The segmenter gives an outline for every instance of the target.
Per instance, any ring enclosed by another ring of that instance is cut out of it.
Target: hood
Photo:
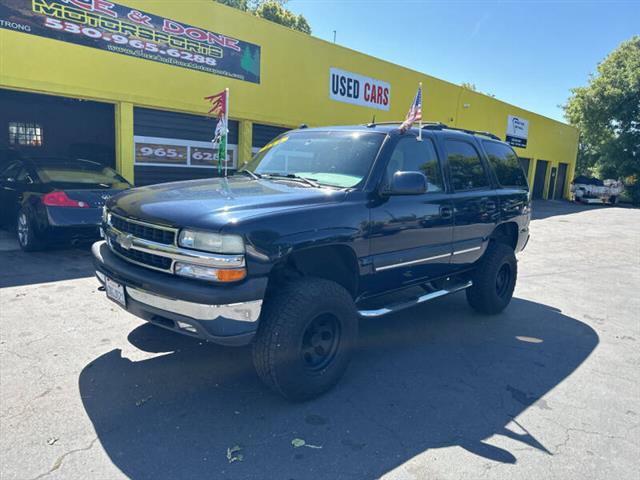
[[[111,199],[107,204],[110,210],[120,215],[148,222],[178,227],[189,227],[207,229],[218,229],[230,223],[237,223],[244,219],[260,215],[266,215],[289,209],[342,201],[345,196],[345,191],[328,188],[314,188],[297,181],[256,179],[242,176],[217,178],[169,183],[131,189]]]

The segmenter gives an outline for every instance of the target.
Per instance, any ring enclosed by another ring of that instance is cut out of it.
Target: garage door
[[[110,167],[115,168],[115,132],[114,105],[69,98],[0,89],[0,164],[17,157],[46,158],[80,158],[99,162]]]
[[[564,163],[559,163],[558,169],[557,180],[556,188],[554,198],[560,200],[564,198],[564,194],[566,183],[566,179],[568,167],[568,164]]]
[[[253,153],[257,152],[261,148],[268,144],[272,140],[281,134],[291,129],[283,127],[262,124],[254,123],[252,126],[252,147]]]
[[[541,160],[537,160],[536,165],[534,181],[533,190],[533,199],[542,199],[544,195],[544,188],[548,163],[547,161]]]
[[[145,185],[173,181],[207,178],[218,176],[216,152],[211,141],[214,135],[217,120],[209,117],[142,108],[134,108],[135,178],[136,185]],[[228,169],[233,170],[237,168],[238,121],[230,120],[228,142]]]

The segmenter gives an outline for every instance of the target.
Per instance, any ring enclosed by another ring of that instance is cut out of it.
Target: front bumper
[[[104,284],[106,276],[123,285],[126,292],[126,310],[131,313],[147,321],[180,333],[193,336],[222,345],[238,346],[250,343],[257,330],[263,299],[267,284],[267,278],[257,278],[249,279],[238,285],[228,286],[209,285],[203,282],[181,278],[170,274],[157,272],[130,263],[118,257],[112,252],[104,241],[95,242],[92,248],[97,279]]]

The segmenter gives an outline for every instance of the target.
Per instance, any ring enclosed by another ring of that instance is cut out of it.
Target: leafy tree
[[[285,7],[287,0],[215,0],[215,1],[240,10],[252,12],[254,15],[304,33],[311,34],[311,28],[306,18],[302,15],[296,15]]]
[[[580,143],[577,168],[579,174],[592,174],[606,178],[623,178],[629,189],[634,203],[640,204],[640,36],[635,36],[624,42],[606,57],[597,67],[597,73],[590,76],[587,86],[572,89],[572,94],[564,108],[567,120],[580,129]]]
[[[473,91],[477,91],[475,84],[468,82],[463,82],[461,85],[462,88]]]

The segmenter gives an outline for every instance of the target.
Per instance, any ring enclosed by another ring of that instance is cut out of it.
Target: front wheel
[[[27,252],[39,250],[43,248],[43,244],[36,231],[33,225],[33,222],[28,212],[23,209],[21,209],[18,214],[16,225],[16,231],[19,245],[22,250]]]
[[[473,285],[466,290],[467,301],[474,310],[485,314],[496,314],[504,310],[511,300],[517,279],[517,263],[513,249],[504,243],[491,243],[472,276]]]
[[[265,384],[288,399],[298,401],[313,398],[329,390],[340,380],[348,365],[357,340],[358,322],[356,309],[350,294],[337,283],[317,278],[304,278],[284,285],[266,301],[258,332],[253,345],[253,360],[257,373]]]

